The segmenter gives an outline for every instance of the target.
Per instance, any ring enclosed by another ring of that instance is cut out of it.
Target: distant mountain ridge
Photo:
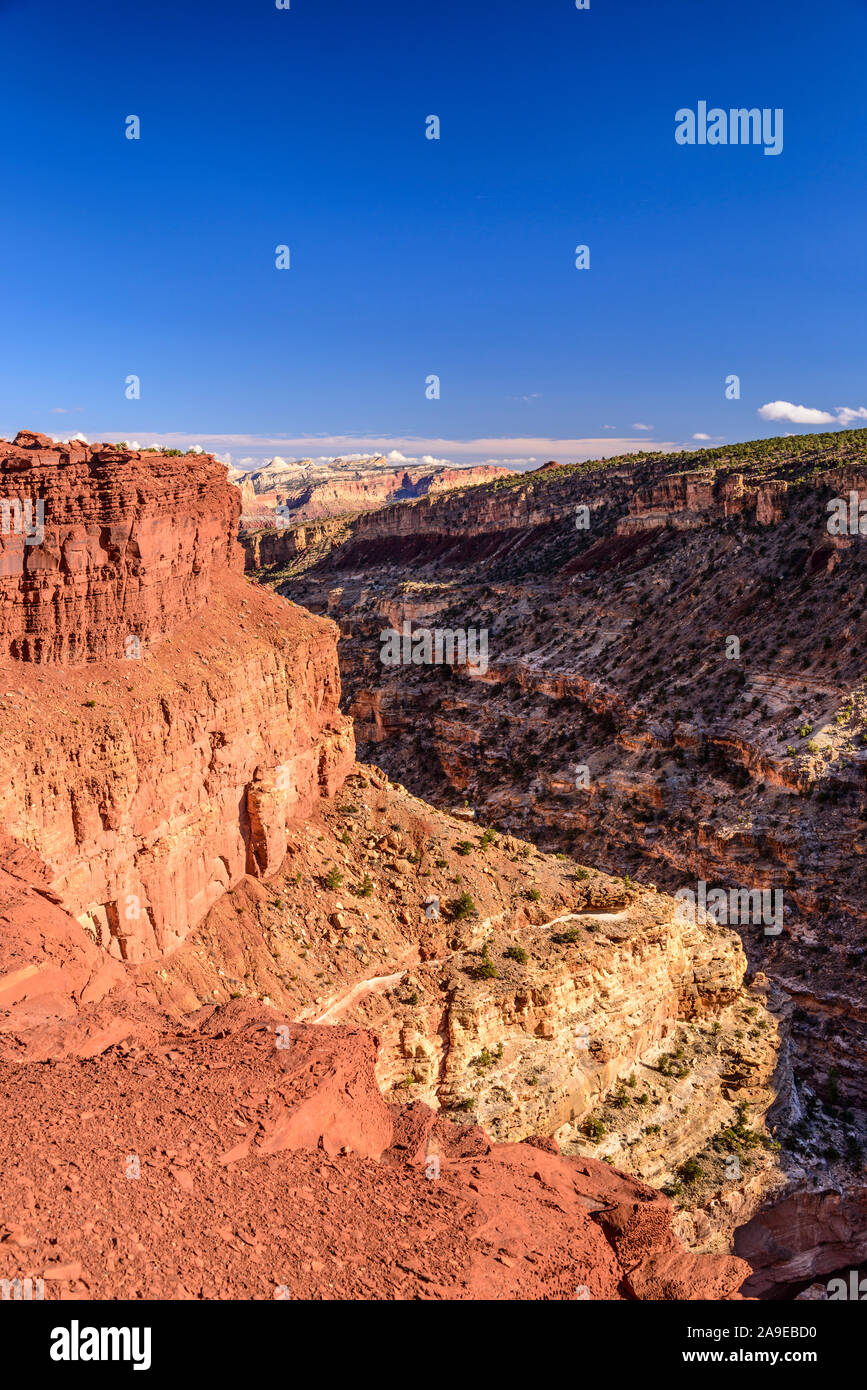
[[[275,515],[285,521],[317,520],[352,512],[376,510],[393,502],[415,499],[456,486],[488,482],[500,476],[511,476],[512,470],[500,465],[482,465],[454,468],[444,464],[408,466],[396,464],[381,454],[360,459],[336,458],[324,464],[308,459],[293,461],[275,458],[262,468],[252,471],[229,468],[229,480],[240,487],[242,495],[242,528],[248,530],[272,523]]]

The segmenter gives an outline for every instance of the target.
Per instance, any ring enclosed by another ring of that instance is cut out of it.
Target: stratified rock
[[[112,955],[133,961],[153,957],[177,945],[214,902],[245,874],[272,875],[285,857],[288,827],[309,815],[321,796],[335,792],[353,761],[352,725],[341,713],[334,626],[244,581],[235,533],[240,502],[222,467],[206,454],[177,457],[120,451],[110,446],[49,445],[40,437],[19,435],[17,444],[0,449],[0,497],[45,498],[45,537],[31,547],[25,535],[0,535],[0,650],[0,721],[0,810],[6,830],[40,854],[62,903]]]
[[[217,575],[240,567],[235,535],[240,508],[239,492],[227,482],[224,467],[205,454],[170,456],[154,452],[133,452],[110,445],[54,444],[44,436],[20,431],[13,444],[0,443],[0,504],[4,509],[0,538],[0,653],[15,660],[39,663],[78,663],[128,656],[137,641],[146,645],[205,608]]]

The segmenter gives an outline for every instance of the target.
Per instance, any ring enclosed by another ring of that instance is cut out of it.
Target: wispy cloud
[[[288,459],[312,458],[316,460],[383,455],[400,464],[450,464],[455,466],[497,462],[518,469],[535,467],[549,459],[573,462],[652,449],[673,453],[686,447],[682,441],[657,441],[644,438],[615,436],[574,438],[530,437],[486,437],[470,439],[425,438],[412,436],[336,435],[297,436],[179,432],[152,432],[137,430],[143,445],[187,449],[196,444],[228,461],[237,461],[246,467],[260,466],[275,455]],[[115,430],[105,432],[91,431],[91,438],[112,440],[124,437]]]

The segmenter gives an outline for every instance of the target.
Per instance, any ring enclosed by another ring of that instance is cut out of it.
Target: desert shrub
[[[473,899],[469,893],[464,892],[457,897],[451,900],[448,904],[449,910],[454,920],[462,920],[475,914],[477,909]]]

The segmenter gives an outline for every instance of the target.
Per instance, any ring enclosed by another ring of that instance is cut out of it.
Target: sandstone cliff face
[[[241,499],[225,479],[225,468],[206,455],[174,457],[71,442],[57,447],[45,436],[21,431],[12,444],[0,441],[0,508],[5,509],[0,538],[0,652],[11,659],[35,663],[71,664],[125,656],[137,641],[144,643],[204,609],[217,574],[240,567],[235,536]]]
[[[321,558],[327,554],[334,543],[344,538],[349,533],[349,523],[343,518],[334,518],[325,521],[301,523],[278,529],[271,527],[245,532],[242,543],[248,572],[263,569],[290,574],[300,558],[306,568],[315,556]]]
[[[400,469],[352,477],[338,476],[310,482],[302,488],[277,490],[278,499],[286,515],[295,520],[311,520],[379,509],[393,501],[403,501],[439,493],[453,487],[472,485],[486,482],[499,475],[507,475],[508,471],[491,465],[463,469]]]
[[[4,740],[0,763],[0,806],[7,831],[42,856],[62,903],[111,954],[132,960],[160,954],[178,943],[221,894],[246,873],[272,874],[284,857],[287,828],[338,786],[354,757],[351,726],[338,711],[340,692],[332,626],[248,585],[241,575],[242,555],[233,537],[238,515],[237,495],[208,455],[175,458],[46,444],[37,437],[19,436],[19,444],[0,455],[0,487],[7,498],[29,487],[47,498],[44,540],[30,548],[22,536],[4,536],[6,565],[0,623],[9,640],[0,678]]]

